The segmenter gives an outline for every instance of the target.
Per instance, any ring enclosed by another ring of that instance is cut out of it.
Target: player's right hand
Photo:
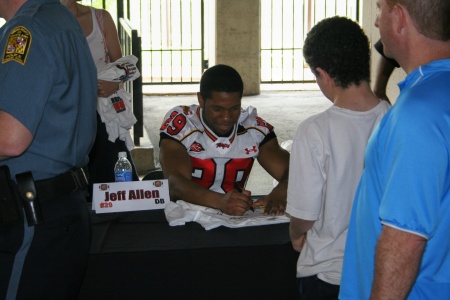
[[[245,190],[241,193],[237,192],[236,189],[224,194],[222,201],[222,207],[219,209],[224,213],[230,215],[237,216],[241,216],[248,210],[252,207],[253,203],[250,197],[250,191]]]

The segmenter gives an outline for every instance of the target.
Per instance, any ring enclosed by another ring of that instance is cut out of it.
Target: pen
[[[234,188],[240,193],[242,193],[242,189],[241,188],[237,182],[234,182]],[[250,208],[253,213],[254,211],[254,209],[252,205]]]

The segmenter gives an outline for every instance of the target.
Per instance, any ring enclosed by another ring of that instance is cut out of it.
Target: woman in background
[[[98,74],[107,63],[116,61],[122,57],[122,53],[117,31],[115,24],[109,12],[103,9],[98,9],[76,3],[81,0],[61,0],[61,3],[65,5],[76,17],[83,30],[90,48]],[[115,178],[114,173],[114,166],[118,159],[118,152],[127,152],[127,156],[133,167],[133,180],[138,182],[139,178],[130,153],[126,146],[125,142],[117,138],[115,142],[109,142],[105,124],[102,121],[100,116],[97,112],[97,133],[95,143],[90,153],[88,166],[91,186],[90,187],[92,193],[92,183],[114,182]],[[119,89],[120,83],[101,80],[98,80],[98,97],[107,98]]]

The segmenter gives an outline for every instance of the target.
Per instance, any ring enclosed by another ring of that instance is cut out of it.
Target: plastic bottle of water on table
[[[120,152],[119,151],[118,156],[119,157],[114,169],[115,177],[115,182],[127,182],[132,181],[132,167],[130,162],[127,158],[127,156],[126,152]]]

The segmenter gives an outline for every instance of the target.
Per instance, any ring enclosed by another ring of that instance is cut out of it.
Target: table
[[[171,227],[166,220],[163,209],[146,211],[105,214],[92,214],[93,224],[93,238],[87,273],[78,299],[112,300],[118,299],[298,299],[295,285],[296,263],[298,255],[291,247],[287,223],[234,229],[222,227],[207,231],[197,223],[192,222],[182,226]]]

